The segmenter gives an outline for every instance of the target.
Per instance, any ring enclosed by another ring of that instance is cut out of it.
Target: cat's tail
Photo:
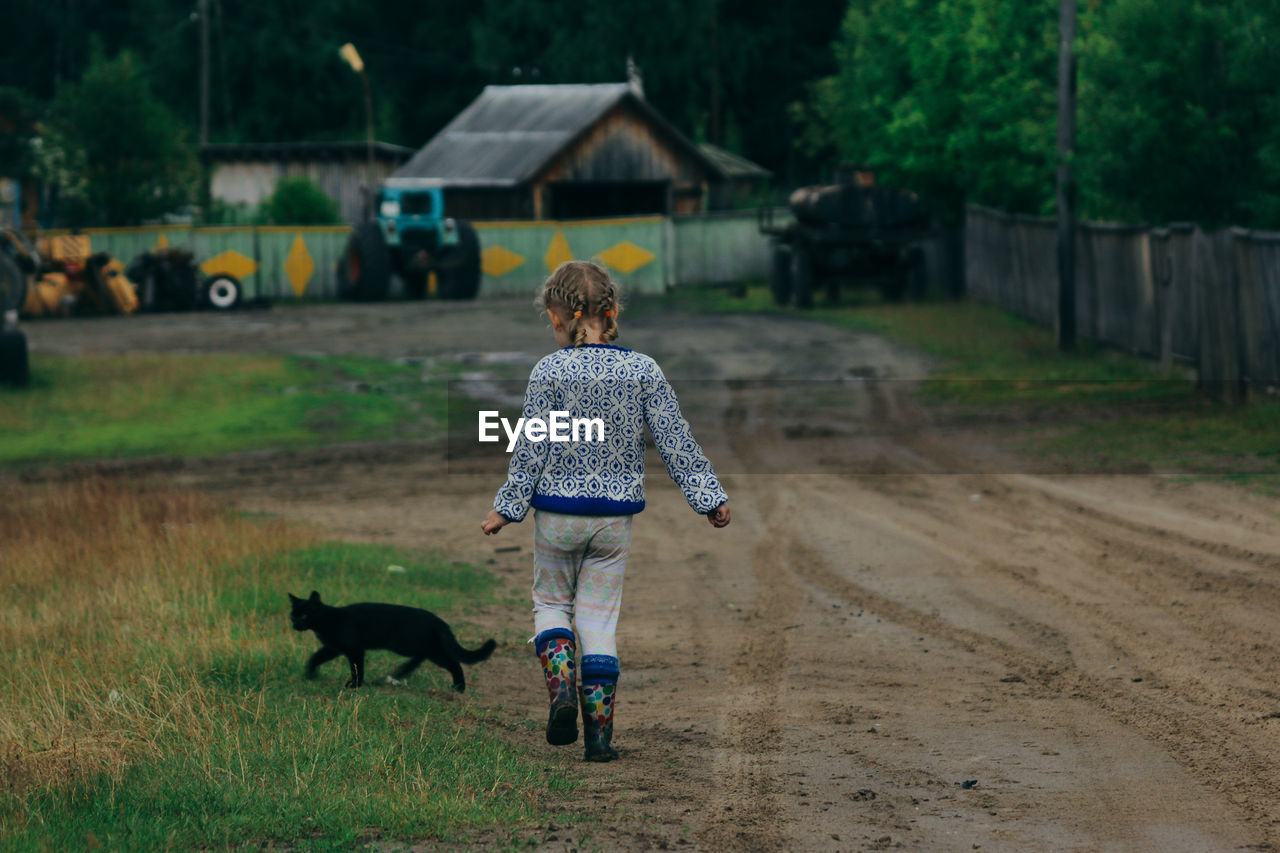
[[[473,650],[469,650],[464,648],[455,641],[456,649],[455,656],[459,662],[467,664],[474,664],[488,659],[496,647],[496,641],[491,638],[484,643],[480,648]]]

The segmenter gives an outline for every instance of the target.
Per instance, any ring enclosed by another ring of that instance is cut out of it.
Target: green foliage
[[[780,3],[730,3],[714,0],[603,3],[581,0],[550,4],[542,0],[487,0],[472,29],[477,63],[495,83],[616,82],[625,79],[625,58],[632,57],[642,70],[646,98],[688,136],[729,147],[783,175],[803,170],[792,144],[790,126],[784,121],[787,105],[801,96],[806,82],[832,69],[828,43],[841,14],[845,0],[822,0],[801,5]]]
[[[176,210],[192,200],[199,177],[198,161],[183,126],[168,108],[152,94],[146,69],[132,53],[124,52],[112,59],[94,58],[79,82],[61,86],[49,108],[48,132],[43,141],[49,150],[49,161],[59,165],[44,172],[67,198],[81,198],[93,211],[93,220],[67,222],[73,225],[131,225]]]
[[[418,0],[323,0],[244,3],[210,0],[211,142],[278,142],[364,139],[365,117],[361,80],[337,57],[338,46],[352,41],[366,61],[379,139],[419,148],[487,85],[532,82],[616,82],[624,79],[628,54],[642,67],[648,99],[690,137],[724,144],[786,177],[808,167],[793,149],[785,106],[803,96],[805,82],[833,71],[829,44],[847,0],[812,0],[803,4],[660,0],[656,3],[522,0],[465,4],[423,3]],[[152,87],[192,135],[199,124],[200,23],[189,0],[141,0],[68,6],[34,0],[10,0],[10,20],[21,21],[19,33],[0,54],[0,80],[10,81],[42,102],[52,98],[57,83],[80,79],[91,61],[93,40],[146,58]],[[713,103],[721,119],[713,122]]]
[[[280,178],[272,195],[263,201],[257,212],[256,220],[258,224],[289,225],[325,225],[342,224],[337,202],[310,178],[304,175]]]
[[[966,200],[1022,213],[1047,214],[1055,209],[1058,2],[1049,0],[1013,4],[996,0],[852,0],[835,47],[837,73],[815,83],[793,113],[808,148],[878,168],[886,180],[916,189],[954,215]],[[1084,217],[1162,222],[1193,219],[1206,223],[1280,227],[1280,145],[1273,131],[1280,116],[1280,92],[1266,83],[1280,73],[1280,8],[1250,0],[1115,0],[1082,4],[1077,47],[1079,83],[1077,173]]]
[[[36,119],[38,115],[38,107],[34,98],[24,91],[11,86],[0,86],[0,177],[23,178],[33,174],[35,162]]]
[[[1280,71],[1275,45],[1280,36],[1280,10],[1273,4],[1236,0],[1209,3],[1205,0],[1115,0],[1089,16],[1081,41],[1081,180],[1085,206],[1101,217],[1134,221],[1194,220],[1209,225],[1230,224],[1280,226],[1276,195],[1280,188],[1280,150],[1274,128],[1280,116],[1280,94],[1270,82]]]
[[[1053,177],[1056,1],[1042,0],[1012,6],[999,0],[857,0],[851,3],[835,46],[838,73],[813,85],[809,101],[795,109],[810,149],[831,145],[840,158],[873,167],[889,182],[915,189],[954,217],[965,199],[1013,210],[1040,210],[1043,184]]]

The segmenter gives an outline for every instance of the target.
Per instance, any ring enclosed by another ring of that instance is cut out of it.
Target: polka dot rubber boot
[[[578,738],[577,715],[578,711],[575,693],[575,647],[572,637],[548,637],[536,646],[543,669],[550,700],[550,708],[545,740],[552,745],[566,745],[574,743]]]
[[[614,700],[616,695],[616,683],[599,683],[579,686],[583,717],[583,726],[585,750],[584,759],[590,762],[607,762],[619,758],[618,753],[612,746]]]

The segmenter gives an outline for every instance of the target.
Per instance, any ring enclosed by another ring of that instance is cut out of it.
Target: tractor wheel
[[[770,283],[772,295],[775,305],[785,307],[790,303],[792,287],[791,272],[791,251],[786,245],[779,245],[774,248],[772,260]]]
[[[24,387],[30,385],[30,377],[27,342],[24,334],[18,330],[0,332],[0,383],[12,385],[18,387]]]
[[[792,252],[791,274],[794,303],[797,308],[806,309],[813,307],[813,290],[814,280],[812,256],[809,248],[802,246],[796,246]]]
[[[21,268],[16,260],[4,253],[0,253],[0,320],[8,311],[20,311],[25,301],[27,288],[27,275]]]
[[[376,221],[367,221],[359,225],[352,231],[343,254],[337,264],[338,294],[340,298],[356,301],[384,301],[389,291],[391,268],[390,254],[380,227]]]
[[[922,300],[926,295],[928,290],[928,267],[924,250],[918,247],[910,249],[911,266],[906,291],[907,298],[916,301]]]
[[[230,310],[238,307],[243,298],[243,288],[241,282],[236,278],[228,274],[222,273],[206,278],[202,288],[203,303],[210,308],[220,311]]]
[[[481,272],[480,263],[480,247],[477,233],[470,223],[459,221],[457,225],[459,233],[459,242],[450,259],[458,262],[437,270],[439,285],[439,294],[442,299],[457,300],[475,299],[479,289]]]
[[[157,310],[159,300],[157,282],[156,265],[150,251],[136,257],[125,269],[125,275],[136,286],[139,303],[139,310],[145,312]]]

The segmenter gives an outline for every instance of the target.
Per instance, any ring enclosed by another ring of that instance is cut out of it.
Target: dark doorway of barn
[[[550,184],[550,217],[554,219],[575,219],[650,214],[667,214],[669,207],[669,182],[663,181],[643,182],[563,182]]]

